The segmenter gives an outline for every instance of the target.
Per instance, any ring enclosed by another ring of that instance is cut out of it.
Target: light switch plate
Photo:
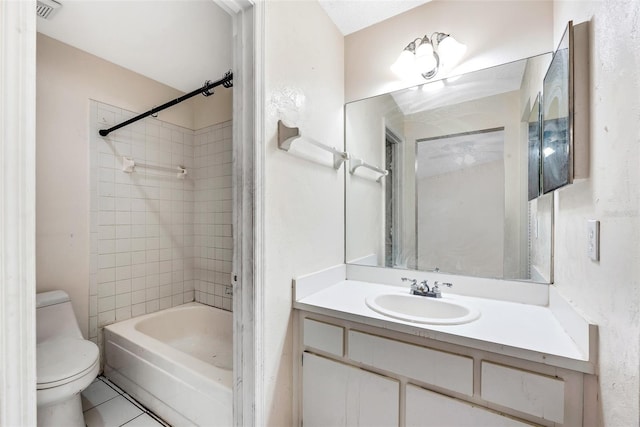
[[[587,220],[587,233],[588,243],[587,247],[588,255],[592,261],[599,261],[599,237],[600,229],[598,220]]]

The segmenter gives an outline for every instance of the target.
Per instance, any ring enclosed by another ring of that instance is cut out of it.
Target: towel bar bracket
[[[389,172],[388,171],[375,166],[371,165],[367,163],[361,159],[355,158],[350,159],[350,166],[349,170],[350,174],[354,174],[358,168],[363,167],[371,170],[380,174],[380,175],[376,180],[377,182],[381,182],[383,178],[387,176]]]
[[[285,151],[289,151],[294,140],[301,138],[300,139],[321,149],[332,153],[333,157],[333,168],[337,170],[342,166],[342,164],[350,158],[349,153],[339,150],[334,147],[330,147],[317,141],[307,138],[302,139],[298,127],[287,127],[280,119],[278,122],[278,148]]]

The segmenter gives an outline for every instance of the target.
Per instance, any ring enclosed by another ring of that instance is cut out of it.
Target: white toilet
[[[94,343],[83,338],[73,311],[69,296],[64,292],[59,290],[36,294],[37,354],[37,426],[85,426],[82,409],[80,393],[91,384],[99,372],[99,349]]]

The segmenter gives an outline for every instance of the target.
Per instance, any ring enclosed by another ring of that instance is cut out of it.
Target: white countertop
[[[587,354],[583,353],[553,314],[547,307],[459,295],[443,292],[443,300],[458,301],[474,306],[480,310],[481,314],[480,318],[467,324],[453,325],[442,325],[420,324],[394,319],[375,312],[366,305],[365,298],[370,295],[380,293],[408,293],[408,290],[394,286],[351,280],[343,280],[334,284],[302,297],[294,302],[294,308],[335,317],[387,329],[506,355],[559,367],[590,373],[594,373],[594,367]]]

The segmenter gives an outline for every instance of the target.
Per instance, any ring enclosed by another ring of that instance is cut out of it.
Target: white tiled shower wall
[[[195,132],[195,175],[194,254],[195,300],[213,306],[231,310],[231,294],[230,279],[233,243],[232,232],[232,201],[231,176],[232,156],[231,121],[201,130]]]
[[[152,118],[147,118],[116,131],[103,138],[98,135],[98,130],[126,120],[136,113],[91,100],[90,182],[91,196],[91,259],[89,337],[96,340],[104,325],[195,300],[227,310],[231,309],[230,279],[232,246],[231,222],[231,121],[194,131]],[[133,158],[138,165],[132,174],[122,171],[122,156]],[[183,179],[177,179],[177,166],[185,167],[188,175]]]

